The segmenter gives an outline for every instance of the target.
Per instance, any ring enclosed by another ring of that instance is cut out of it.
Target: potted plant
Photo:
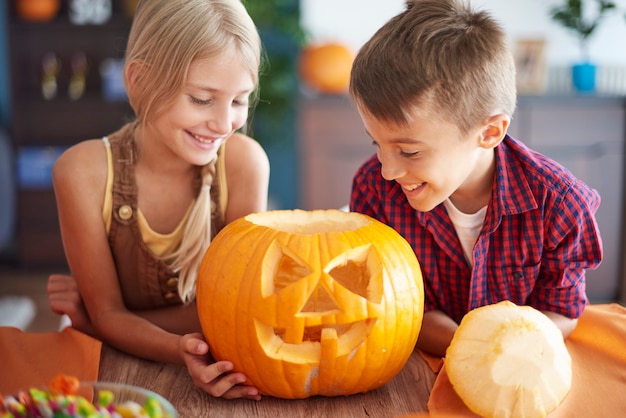
[[[243,2],[258,28],[264,47],[265,62],[260,75],[260,93],[259,102],[250,118],[252,136],[262,144],[268,154],[272,168],[272,175],[270,179],[270,207],[281,208],[292,208],[297,206],[296,198],[298,194],[297,177],[292,174],[298,170],[298,161],[293,157],[296,152],[298,90],[297,57],[306,37],[305,32],[300,22],[300,0],[244,0]]]
[[[555,21],[576,34],[580,43],[581,55],[582,60],[572,66],[572,79],[575,89],[580,92],[591,92],[595,90],[596,65],[590,60],[588,43],[591,36],[595,31],[605,15],[616,8],[614,1],[600,0],[594,0],[597,7],[594,17],[585,16],[583,0],[565,0],[563,4],[556,6],[551,9],[551,18]]]

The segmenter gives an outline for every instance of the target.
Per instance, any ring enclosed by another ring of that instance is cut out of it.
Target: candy
[[[76,377],[61,375],[53,379],[45,390],[40,388],[33,388],[10,395],[0,396],[0,418],[142,418],[166,418],[170,416],[164,413],[159,399],[150,396],[141,404],[135,401],[125,401],[117,403],[113,392],[109,390],[99,390],[95,401],[91,402],[86,398],[77,394],[81,384]]]

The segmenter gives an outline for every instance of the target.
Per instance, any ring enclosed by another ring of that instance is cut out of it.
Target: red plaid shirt
[[[587,302],[585,287],[585,269],[597,268],[602,258],[602,242],[594,215],[600,203],[600,195],[557,163],[531,150],[508,135],[495,150],[496,160],[495,180],[483,227],[473,250],[474,268],[468,266],[454,228],[442,203],[429,212],[418,212],[409,205],[399,185],[394,181],[386,181],[381,175],[381,164],[374,155],[361,166],[353,179],[350,210],[369,215],[394,228],[411,244],[420,263],[424,280],[425,294],[425,311],[439,309],[458,322],[471,309],[505,300],[509,300],[519,305],[528,305],[540,310],[552,311],[571,318],[577,318],[582,313]]]

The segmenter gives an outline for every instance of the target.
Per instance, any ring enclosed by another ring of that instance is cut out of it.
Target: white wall
[[[357,50],[381,26],[391,17],[404,9],[405,0],[301,0],[303,25],[309,30],[315,40],[334,40],[343,42]],[[546,59],[549,66],[567,66],[580,57],[577,38],[549,18],[549,11],[552,6],[566,0],[472,0],[473,5],[489,11],[505,28],[511,43],[516,39],[522,37],[542,37],[547,40]],[[592,38],[590,44],[591,58],[602,66],[626,65],[626,0],[614,0],[618,5],[619,11],[605,19]],[[587,0],[589,6],[594,6],[594,2]]]

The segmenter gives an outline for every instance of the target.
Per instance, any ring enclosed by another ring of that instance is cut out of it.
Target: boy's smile
[[[387,181],[395,181],[401,186],[410,206],[419,211],[430,211],[449,197],[460,210],[469,213],[473,213],[488,203],[493,179],[494,161],[493,149],[501,140],[504,135],[503,130],[496,141],[493,135],[493,126],[488,122],[464,134],[454,125],[437,117],[429,117],[428,112],[416,111],[407,125],[401,125],[386,121],[381,121],[359,108],[366,131],[371,137],[377,149],[377,156],[382,165],[381,174]]]

